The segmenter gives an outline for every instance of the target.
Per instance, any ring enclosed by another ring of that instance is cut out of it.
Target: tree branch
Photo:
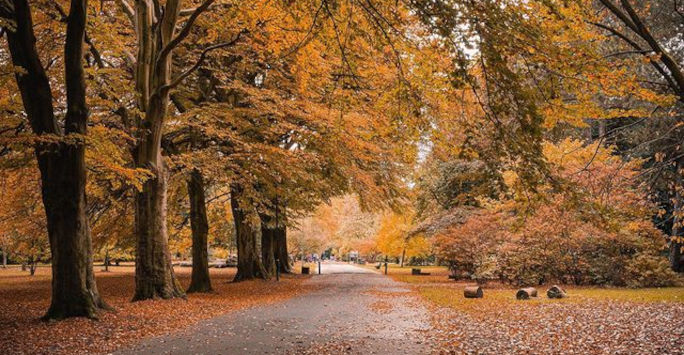
[[[621,39],[632,47],[639,51],[643,52],[644,51],[640,45],[623,34],[615,29],[606,25],[599,23],[591,22],[589,23],[595,26],[604,29]],[[678,88],[672,77],[670,75],[659,63],[649,56],[647,57],[652,65],[661,75],[667,82],[669,87],[674,91],[679,94]]]
[[[235,45],[240,39],[242,35],[248,32],[247,30],[241,30],[231,41],[218,44],[214,45],[208,47],[203,50],[195,64],[181,74],[170,83],[161,87],[159,90],[159,94],[162,94],[172,89],[181,83],[184,79],[190,75],[199,68],[210,52],[214,50],[231,46]]]
[[[215,0],[205,0],[201,5],[194,10],[179,33],[167,43],[161,51],[157,59],[157,63],[162,63],[171,52],[175,48],[188,36],[193,25],[196,20]]]
[[[119,5],[124,13],[129,19],[131,23],[131,24],[134,28],[138,25],[136,25],[137,21],[136,22],[135,12],[133,8],[127,1],[128,0],[116,0],[116,1]]]

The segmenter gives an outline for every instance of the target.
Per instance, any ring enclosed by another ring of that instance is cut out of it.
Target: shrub
[[[670,269],[667,259],[659,255],[655,255],[650,253],[638,253],[627,263],[625,268],[626,274],[626,285],[633,288],[644,287],[661,287],[678,285],[678,275]]]
[[[454,275],[480,280],[498,276],[502,281],[520,285],[534,285],[554,281],[579,284],[602,284],[637,287],[674,285],[677,276],[668,269],[666,258],[659,255],[665,246],[665,237],[650,221],[655,208],[648,202],[645,188],[637,183],[638,162],[626,162],[611,154],[611,149],[594,145],[584,146],[579,142],[567,140],[557,145],[546,144],[545,151],[556,185],[542,187],[534,199],[523,194],[514,173],[503,174],[511,193],[498,201],[483,203],[484,208],[472,213],[461,223],[450,227],[434,240],[438,256],[446,261]]]

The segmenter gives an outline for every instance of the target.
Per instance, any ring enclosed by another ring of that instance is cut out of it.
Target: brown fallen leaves
[[[381,314],[387,314],[391,312],[393,308],[391,304],[388,302],[384,300],[379,300],[377,301],[372,303],[369,308],[376,313]]]
[[[684,302],[635,302],[618,299],[585,297],[579,292],[569,301],[548,300],[514,301],[513,290],[485,290],[485,298],[477,300],[462,300],[458,287],[440,287],[436,290],[425,291],[430,286],[416,286],[420,294],[433,302],[432,330],[426,334],[436,346],[435,353],[452,354],[496,353],[500,354],[523,353],[548,354],[684,354]],[[438,294],[447,292],[450,300],[440,299]]]
[[[187,300],[153,300],[130,303],[134,288],[133,267],[114,267],[111,272],[103,273],[96,267],[96,275],[100,292],[108,303],[116,308],[116,312],[102,312],[99,320],[73,319],[50,323],[39,321],[50,303],[50,279],[49,268],[40,268],[36,276],[30,278],[26,273],[13,270],[0,270],[0,349],[3,354],[42,354],[105,353],[134,342],[140,338],[164,334],[193,324],[199,321],[241,308],[280,301],[308,291],[313,287],[302,283],[304,276],[284,276],[280,282],[270,281],[250,281],[230,284],[236,269],[211,269],[212,285],[216,292],[209,294],[189,294]],[[189,284],[190,268],[177,268],[176,273],[184,287]]]

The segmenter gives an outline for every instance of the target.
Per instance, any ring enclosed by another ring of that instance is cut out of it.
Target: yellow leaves
[[[516,172],[509,170],[502,172],[502,177],[505,185],[509,187],[510,188],[514,187],[515,185],[519,183],[519,178]]]
[[[132,138],[121,131],[108,128],[102,125],[96,125],[91,127],[87,138],[86,161],[93,171],[97,173],[100,179],[108,180],[114,188],[119,188],[124,185],[131,185],[140,191],[142,188],[142,184],[149,178],[153,177],[153,173],[145,169],[128,167],[129,163],[129,156],[130,152],[126,150],[127,144]]]

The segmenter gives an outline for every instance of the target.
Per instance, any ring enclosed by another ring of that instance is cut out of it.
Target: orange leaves
[[[16,275],[16,269],[0,270],[0,322],[3,326],[0,336],[0,347],[7,353],[45,353],[68,354],[89,352],[100,353],[110,352],[143,338],[164,334],[187,327],[201,320],[248,307],[277,302],[311,290],[313,286],[303,285],[299,277],[282,277],[280,283],[255,281],[236,283],[229,282],[234,276],[235,269],[211,269],[211,276],[214,281],[215,294],[190,294],[187,300],[153,300],[130,303],[130,298],[133,293],[134,277],[132,267],[112,267],[109,273],[96,273],[99,291],[109,304],[116,308],[117,312],[101,312],[99,322],[81,318],[52,323],[44,323],[37,320],[48,306],[50,299],[50,281],[48,268],[41,267],[34,279],[29,281],[28,277]],[[176,274],[185,286],[189,281],[189,268],[176,270]]]
[[[441,232],[436,239],[438,254],[449,262],[453,272],[464,277],[482,279],[497,277],[518,284],[533,284],[555,280],[562,282],[591,283],[638,286],[659,285],[672,285],[674,278],[665,266],[666,259],[658,256],[664,245],[663,235],[652,223],[651,216],[655,209],[648,201],[645,188],[634,179],[640,166],[640,161],[626,161],[613,154],[613,149],[596,143],[587,145],[579,141],[567,139],[556,144],[544,143],[543,150],[552,183],[540,185],[533,197],[521,186],[522,182],[514,172],[504,172],[502,177],[509,193],[499,201],[482,201],[485,208],[464,218]],[[647,265],[654,266],[650,278],[643,276],[649,273]]]

